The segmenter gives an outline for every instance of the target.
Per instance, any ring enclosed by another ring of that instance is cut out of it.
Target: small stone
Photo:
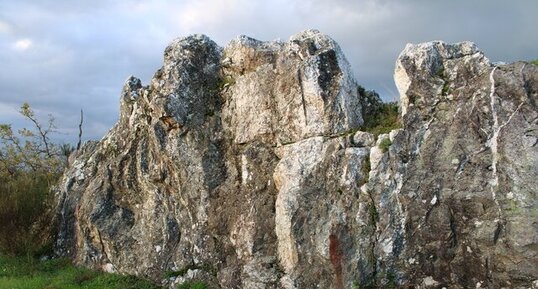
[[[396,137],[397,137],[397,135],[403,130],[401,129],[396,129],[389,132],[389,140],[392,142],[394,142]]]
[[[360,131],[358,131],[354,134],[353,139],[353,144],[359,147],[371,147],[374,145],[375,141],[373,134],[366,132]]]
[[[434,196],[430,202],[431,205],[435,205],[437,202],[437,197],[435,194]]]
[[[432,276],[427,276],[429,277],[424,278],[422,282],[424,286],[429,287],[433,286],[437,286],[439,283],[438,281],[434,280]]]
[[[103,271],[104,271],[108,273],[115,273],[116,271],[114,265],[110,263],[106,263],[103,267]]]
[[[225,67],[227,67],[231,65],[232,63],[232,59],[230,57],[226,57],[225,59],[221,61],[221,65]]]

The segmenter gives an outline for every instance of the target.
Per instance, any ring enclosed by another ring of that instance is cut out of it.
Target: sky
[[[493,61],[511,62],[538,59],[538,33],[537,0],[338,0],[128,0],[0,0],[0,123],[12,124],[14,128],[31,125],[16,112],[23,102],[29,102],[39,118],[45,121],[49,113],[55,117],[58,133],[55,137],[63,142],[77,142],[80,109],[84,110],[84,139],[101,139],[117,120],[119,111],[119,95],[124,82],[130,75],[135,75],[147,84],[156,70],[161,67],[164,49],[173,39],[196,33],[204,33],[222,46],[240,34],[263,40],[286,40],[292,35],[305,29],[317,29],[335,39],[340,45],[352,67],[358,83],[368,89],[377,91],[386,102],[399,99],[393,80],[394,63],[406,44],[438,40],[449,42],[472,41]]]

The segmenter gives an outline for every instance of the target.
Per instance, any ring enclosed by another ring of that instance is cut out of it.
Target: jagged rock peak
[[[380,217],[377,253],[380,257],[377,270],[391,274],[398,284],[411,284],[428,288],[446,287],[528,288],[536,285],[538,277],[537,251],[538,234],[535,215],[538,205],[536,189],[538,185],[536,177],[538,158],[538,121],[538,67],[524,62],[495,66],[470,42],[450,44],[437,41],[428,43],[407,45],[396,62],[395,80],[400,92],[404,129],[392,139],[388,153],[370,175],[370,184],[385,183],[385,188],[371,187]]]
[[[196,35],[173,41],[165,50],[163,67],[157,71],[147,87],[132,76],[125,83],[120,102],[120,119],[100,143],[81,151],[65,175],[60,189],[58,253],[72,256],[77,263],[113,271],[142,275],[158,280],[164,272],[192,268],[189,277],[203,279],[213,285],[228,288],[273,288],[282,284],[314,284],[317,272],[303,273],[310,261],[296,258],[311,250],[322,250],[314,255],[326,267],[341,266],[324,259],[331,242],[347,228],[343,216],[345,199],[357,198],[358,185],[366,176],[358,165],[367,157],[368,148],[354,148],[349,134],[363,123],[356,83],[349,65],[337,44],[327,36],[315,31],[306,31],[291,38],[289,42],[263,42],[244,37],[231,41],[223,50],[205,36]],[[304,214],[318,201],[334,202],[336,197],[340,205],[320,210],[317,215],[327,219],[320,228],[310,216],[302,229],[295,228],[294,216]],[[323,231],[312,244],[297,245],[292,241],[306,238],[316,228]],[[312,183],[308,176],[325,172],[329,174]],[[341,186],[342,195],[335,195],[332,185]],[[333,217],[331,212],[337,212],[339,217]]]
[[[308,30],[291,37],[287,43],[275,42],[264,42],[242,36],[232,41],[224,48],[223,63],[224,78],[234,85],[225,90],[224,94],[227,99],[224,109],[225,128],[232,130],[236,143],[242,143],[256,139],[262,139],[275,145],[289,143],[315,136],[334,135],[357,128],[363,123],[357,89],[350,67],[341,50],[334,40],[316,30]]]
[[[400,54],[396,63],[395,77],[395,81],[401,96],[401,109],[403,116],[407,113],[410,103],[410,98],[414,98],[411,102],[415,102],[415,98],[419,98],[417,103],[424,103],[424,107],[428,107],[438,100],[431,95],[420,95],[413,90],[415,86],[422,86],[424,81],[440,92],[434,95],[441,95],[442,92],[446,93],[448,88],[445,84],[448,83],[448,78],[454,78],[458,71],[455,71],[453,65],[462,61],[476,64],[471,69],[478,69],[490,66],[490,62],[473,42],[463,42],[452,44],[448,44],[441,41],[434,41],[420,44],[407,44],[405,48]]]
[[[199,126],[206,114],[222,113],[224,129],[234,135],[235,142],[242,143],[260,138],[274,145],[290,143],[313,136],[334,135],[358,128],[362,123],[361,107],[356,84],[350,66],[338,45],[332,39],[316,30],[308,30],[291,37],[287,44],[276,41],[265,42],[242,36],[232,40],[223,50],[205,35],[195,35],[175,40],[165,49],[164,66],[157,71],[148,89],[147,105],[158,120],[164,118],[182,127],[189,121]],[[133,97],[140,94],[139,80],[128,78],[122,94],[130,97],[122,97],[121,112],[122,117],[132,114]],[[199,93],[193,93],[192,89],[199,89]]]

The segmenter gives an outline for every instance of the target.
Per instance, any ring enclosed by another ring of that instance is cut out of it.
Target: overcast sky
[[[76,142],[79,109],[85,112],[85,139],[100,139],[117,120],[119,105],[119,93],[126,78],[130,75],[138,76],[146,84],[162,63],[163,50],[172,39],[195,33],[205,33],[223,47],[230,39],[242,34],[262,40],[286,39],[304,29],[315,28],[329,35],[339,43],[352,66],[358,82],[367,88],[377,90],[386,101],[398,98],[392,77],[395,60],[406,44],[442,39],[447,42],[472,41],[494,62],[538,59],[538,0],[452,0],[448,1],[418,0],[180,0],[173,1],[161,0],[147,1],[133,0],[0,0],[0,123],[10,123],[17,127],[29,124],[22,121],[17,112],[22,102],[29,102],[43,119],[49,113],[55,116],[63,140]]]

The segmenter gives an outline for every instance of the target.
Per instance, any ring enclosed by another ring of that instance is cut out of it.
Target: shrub
[[[538,59],[531,61],[531,63],[538,66]]]
[[[364,122],[360,129],[360,130],[372,133],[376,137],[381,134],[390,132],[392,130],[397,129],[402,127],[398,111],[399,107],[397,102],[393,102],[383,103],[378,94],[374,91],[367,91],[363,88],[359,86],[358,91],[361,99],[362,111]]]
[[[51,228],[48,224],[51,216],[50,212],[51,210],[52,196],[49,190],[51,183],[56,177],[41,173],[21,171],[9,178],[4,177],[0,177],[0,252],[12,255],[19,255],[23,254],[29,257],[34,254],[43,252],[43,250],[50,246],[51,242],[50,232]]]
[[[53,196],[50,192],[50,187],[56,183],[66,165],[66,159],[72,148],[68,145],[60,145],[50,142],[49,134],[55,132],[54,120],[50,115],[46,127],[39,122],[30,106],[24,103],[19,112],[34,125],[33,129],[21,129],[16,133],[9,124],[0,124],[0,253],[11,255],[26,255],[29,261],[33,255],[43,253],[51,248],[52,216]]]

